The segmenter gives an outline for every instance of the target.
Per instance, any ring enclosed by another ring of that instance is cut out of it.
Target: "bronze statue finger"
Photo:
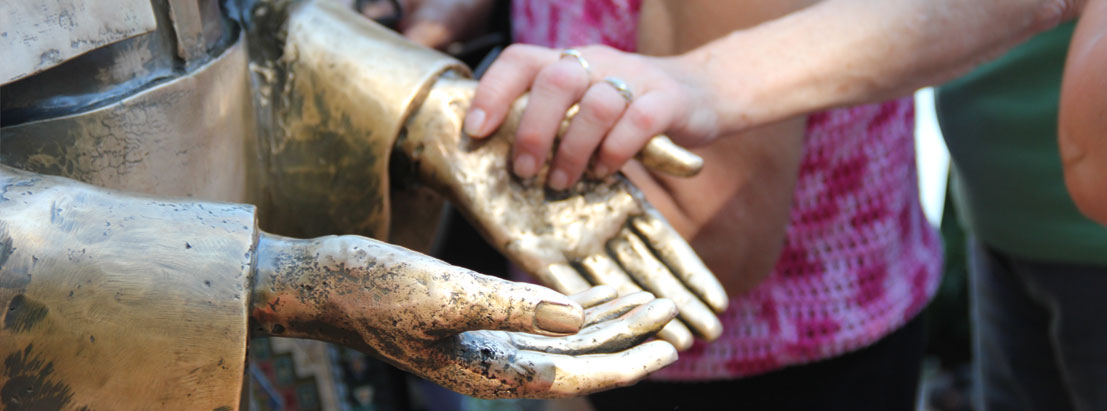
[[[560,263],[554,263],[547,266],[544,274],[540,270],[537,274],[543,283],[552,288],[560,292],[567,294],[574,294],[586,292],[593,286],[583,278],[579,272],[568,264]]]
[[[584,258],[580,263],[585,268],[584,272],[593,283],[611,286],[618,290],[619,295],[627,295],[642,291],[642,288],[638,286],[630,276],[620,267],[618,263],[606,254],[597,254]]]
[[[704,162],[703,158],[676,144],[668,137],[664,135],[659,135],[652,138],[641,151],[637,153],[636,158],[645,166],[651,170],[677,177],[691,177],[696,175],[702,170]]]
[[[586,309],[585,314],[585,321],[583,329],[598,323],[611,320],[621,316],[641,305],[648,303],[657,298],[651,293],[642,291],[630,294],[624,296]]]
[[[660,297],[673,299],[680,311],[682,320],[695,332],[707,341],[715,340],[722,332],[722,326],[715,313],[685,287],[666,266],[655,257],[641,238],[628,228],[609,243],[611,251],[624,269],[640,284],[649,291]]]
[[[609,285],[614,287],[618,290],[620,295],[627,295],[643,291],[641,287],[620,267],[618,263],[606,254],[597,254],[585,258],[580,262],[589,278],[596,283]],[[658,337],[669,342],[680,351],[690,348],[693,342],[693,336],[690,330],[680,321],[671,321],[658,333]]]
[[[615,300],[618,296],[617,290],[612,287],[604,285],[596,285],[582,292],[568,296],[586,309],[586,320],[587,318],[587,310],[593,307]]]
[[[652,341],[620,353],[610,354],[589,355],[576,357],[555,357],[554,361],[558,373],[548,390],[551,394],[564,397],[584,395],[598,391],[632,384],[671,363],[677,360],[677,353],[673,346],[663,341]],[[527,351],[524,356],[554,356],[554,355]]]
[[[694,342],[693,334],[685,324],[685,323],[678,319],[674,319],[667,324],[658,332],[657,337],[672,344],[678,351],[683,351],[691,348]]]
[[[522,333],[509,333],[512,344],[521,349],[550,353],[575,355],[617,352],[639,344],[653,336],[678,314],[675,305],[668,299],[654,299],[645,304],[641,304],[619,317],[589,327],[576,334],[560,337],[548,337]]]
[[[650,248],[669,269],[678,276],[687,288],[713,309],[717,314],[725,311],[729,301],[726,291],[714,275],[706,266],[692,248],[668,223],[653,207],[647,207],[647,213],[631,218],[631,225],[638,234],[646,239]]]

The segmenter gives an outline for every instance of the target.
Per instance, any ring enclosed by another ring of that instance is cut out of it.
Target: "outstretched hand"
[[[462,393],[483,398],[531,397],[538,398],[573,396],[630,384],[677,359],[675,349],[665,341],[644,342],[677,315],[673,302],[642,293],[617,299],[615,290],[603,287],[585,291],[571,298],[540,286],[512,282],[486,276],[392,245],[357,236],[324,237],[311,240],[299,240],[263,235],[259,241],[257,278],[254,285],[251,317],[254,330],[268,335],[317,339],[342,344],[377,356],[415,374]]]

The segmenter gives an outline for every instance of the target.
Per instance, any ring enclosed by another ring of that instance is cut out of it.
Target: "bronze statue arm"
[[[548,193],[540,185],[511,178],[506,162],[513,122],[502,127],[501,135],[472,147],[461,132],[461,119],[475,86],[461,63],[431,50],[419,47],[347,10],[326,2],[301,2],[275,13],[281,1],[261,2],[259,7],[277,7],[254,15],[271,16],[275,22],[248,22],[255,84],[259,87],[259,118],[277,120],[263,122],[261,142],[271,203],[262,205],[265,228],[307,238],[322,234],[357,233],[387,240],[390,229],[418,225],[427,218],[396,222],[390,208],[392,191],[403,182],[417,181],[432,187],[455,203],[499,250],[550,287],[565,293],[579,292],[594,284],[608,284],[625,294],[645,290],[676,302],[682,321],[669,324],[661,335],[681,349],[691,346],[694,332],[706,340],[714,340],[722,331],[714,313],[724,310],[728,300],[722,287],[687,244],[629,183],[619,177],[584,182],[564,193]],[[689,172],[695,168],[696,161],[660,139],[644,155],[653,162]],[[412,162],[397,161],[396,152]],[[396,209],[414,208],[419,204],[406,204]],[[285,33],[283,39],[271,38],[277,33]]]
[[[42,383],[58,387],[56,400],[75,406],[141,408],[153,403],[175,408],[238,406],[248,334],[308,338],[339,343],[372,354],[454,390],[481,397],[553,397],[577,395],[628,384],[676,360],[675,348],[663,341],[644,342],[677,314],[673,302],[644,294],[615,299],[614,289],[597,287],[571,298],[540,286],[516,283],[478,274],[402,248],[358,236],[333,236],[304,240],[269,235],[256,229],[253,206],[135,195],[0,166],[0,306],[0,353],[8,367],[0,376],[0,388],[21,394],[3,398],[26,405],[42,399]]]
[[[399,247],[358,236],[336,236],[299,240],[263,234],[258,243],[258,262],[251,309],[252,330],[275,336],[317,339],[342,344],[379,357],[458,392],[485,398],[573,396],[629,384],[677,359],[672,345],[659,341],[639,345],[677,314],[673,303],[644,293],[615,300],[615,290],[606,287],[589,290],[574,299],[540,286],[510,282],[450,265]]]

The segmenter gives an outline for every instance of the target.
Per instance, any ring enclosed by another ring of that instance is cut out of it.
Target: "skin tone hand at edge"
[[[1067,186],[1076,204],[1084,214],[1102,224],[1107,225],[1107,77],[1103,76],[1107,64],[1107,0],[1091,0],[1087,6],[1074,34],[1063,79],[1059,118],[1059,143]]]

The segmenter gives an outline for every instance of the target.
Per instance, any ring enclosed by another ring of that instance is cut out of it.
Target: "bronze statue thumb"
[[[472,330],[503,330],[555,336],[577,333],[584,323],[584,311],[580,304],[567,296],[542,286],[513,282],[473,272],[400,247],[360,236],[330,236],[305,240],[288,238],[262,233],[258,241],[257,266],[252,287],[251,317],[256,333],[325,340],[357,347],[374,339],[394,341],[432,341]]]

